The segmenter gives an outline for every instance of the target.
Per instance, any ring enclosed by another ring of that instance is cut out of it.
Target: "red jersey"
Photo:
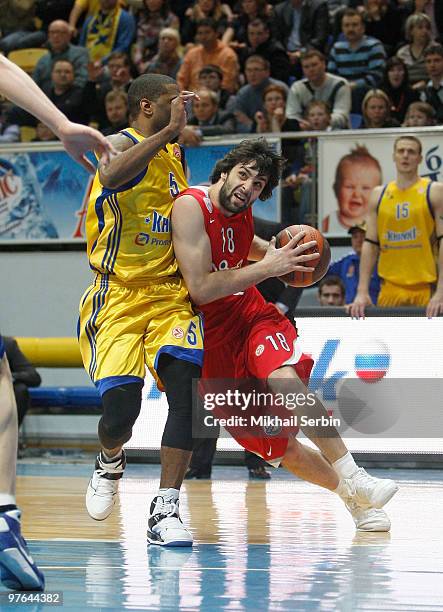
[[[248,265],[248,256],[254,235],[254,226],[251,208],[241,213],[226,217],[214,206],[208,195],[208,186],[196,186],[183,191],[180,195],[192,195],[198,202],[202,210],[206,231],[210,240],[212,255],[212,270],[217,271],[238,268]],[[222,298],[208,304],[198,306],[204,316],[204,350],[213,348],[238,335],[245,326],[250,324],[257,313],[261,312],[266,303],[263,297],[255,287],[250,287],[244,291]]]

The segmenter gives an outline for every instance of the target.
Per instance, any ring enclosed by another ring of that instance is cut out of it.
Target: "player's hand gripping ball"
[[[308,254],[317,252],[321,255],[317,261],[307,262],[306,265],[310,267],[316,267],[313,272],[308,271],[306,272],[294,271],[278,278],[290,286],[297,287],[307,287],[313,285],[324,277],[329,267],[331,257],[330,246],[326,239],[316,228],[306,225],[292,225],[280,231],[276,237],[276,249],[285,246],[293,236],[302,231],[306,231],[306,234],[297,245],[312,241],[317,241],[317,246],[304,252],[304,254]]]

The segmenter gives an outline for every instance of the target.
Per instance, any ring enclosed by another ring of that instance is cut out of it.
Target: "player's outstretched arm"
[[[438,273],[438,279],[435,292],[432,297],[427,306],[426,313],[427,317],[433,317],[443,313],[443,238],[438,241],[438,257],[437,261]],[[431,185],[430,197],[431,205],[434,213],[436,237],[443,237],[443,183],[435,182]]]
[[[110,189],[115,189],[131,180],[143,171],[158,152],[168,143],[175,140],[186,125],[186,104],[194,98],[198,97],[193,92],[183,91],[171,101],[171,110],[169,124],[132,147],[124,145],[118,149],[120,154],[108,164],[99,166],[99,172],[100,180],[103,186]],[[153,103],[144,98],[141,102],[141,112],[148,111]]]
[[[77,162],[81,164],[90,172],[95,172],[95,166],[85,157],[86,151],[95,150],[104,162],[108,162],[114,151],[109,141],[97,131],[87,126],[73,123],[54,105],[44,93],[28,75],[4,56],[0,56],[0,90],[3,95],[35,116],[48,126],[61,140],[66,150]]]
[[[382,187],[378,186],[372,192],[369,200],[368,209],[366,239],[363,245],[360,259],[359,274],[359,282],[356,295],[354,301],[347,306],[347,310],[350,315],[357,318],[364,317],[366,307],[373,305],[369,292],[369,286],[372,273],[376,264],[379,251],[378,243],[377,220],[377,206],[382,191]]]
[[[304,255],[305,251],[313,247],[316,243],[312,241],[297,247],[298,241],[306,234],[302,231],[283,247],[279,249],[275,249],[275,238],[271,242],[265,256],[260,262],[237,269],[218,271],[212,271],[212,254],[210,240],[205,229],[203,215],[199,205],[193,196],[185,195],[178,198],[174,204],[172,214],[172,222],[173,244],[177,261],[191,297],[197,305],[202,305],[244,290],[270,277],[283,275],[294,270],[313,271],[313,269],[305,266],[318,258],[318,254]]]

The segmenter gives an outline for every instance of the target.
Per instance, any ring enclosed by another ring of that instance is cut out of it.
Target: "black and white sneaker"
[[[89,482],[86,494],[86,507],[89,515],[96,520],[104,520],[111,514],[115,501],[118,490],[118,485],[126,465],[126,457],[123,450],[122,455],[114,461],[110,462],[106,461],[100,451],[96,459],[95,468],[91,479]]]
[[[179,515],[179,500],[165,499],[161,496],[157,496],[152,500],[150,511],[150,516],[148,520],[148,524],[147,539],[150,544],[173,547],[183,547],[192,546],[193,542],[193,536],[185,527],[182,522]]]

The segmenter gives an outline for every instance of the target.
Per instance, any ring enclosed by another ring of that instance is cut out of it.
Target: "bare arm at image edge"
[[[76,124],[69,121],[65,115],[57,108],[34,82],[31,77],[3,56],[0,56],[0,92],[15,104],[22,107],[48,126],[61,140],[68,154],[90,172],[95,172],[95,167],[85,156],[87,151],[95,150],[104,163],[108,162],[111,156],[115,152],[111,143],[99,132],[85,125]]]

